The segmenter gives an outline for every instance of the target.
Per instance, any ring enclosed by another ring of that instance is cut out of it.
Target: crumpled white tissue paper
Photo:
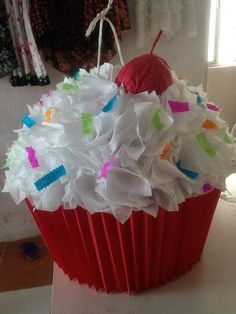
[[[18,137],[7,154],[5,192],[9,192],[17,204],[28,197],[37,210],[56,211],[61,204],[66,209],[72,209],[81,206],[91,212],[109,212],[122,222],[126,221],[132,210],[142,210],[156,216],[159,206],[171,211],[178,210],[178,205],[187,198],[209,192],[213,188],[225,189],[225,178],[234,171],[233,162],[235,151],[235,144],[228,131],[226,123],[219,118],[219,108],[208,101],[201,87],[188,87],[185,81],[179,80],[173,72],[174,83],[159,97],[154,93],[126,94],[122,87],[119,87],[113,82],[118,69],[107,63],[100,67],[99,77],[95,68],[88,73],[81,68],[76,78],[65,78],[63,82],[59,83],[56,90],[50,91],[45,95],[32,107],[28,107],[29,111],[28,118],[33,120],[34,126],[27,126],[27,120],[21,130],[16,130]],[[188,104],[189,111],[172,112],[171,101]],[[27,146],[32,155],[27,154]],[[37,189],[39,185],[44,187]],[[35,157],[37,162],[33,163]]]

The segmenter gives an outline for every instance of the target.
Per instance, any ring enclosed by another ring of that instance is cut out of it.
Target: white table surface
[[[236,314],[236,203],[227,203],[221,199],[218,204],[217,208],[200,263],[194,266],[192,270],[182,277],[174,281],[168,283],[158,289],[137,295],[130,296],[124,293],[121,294],[117,293],[108,294],[91,289],[84,285],[80,285],[75,281],[70,281],[55,264],[54,271],[52,301],[52,314],[142,314],[230,314]],[[229,190],[236,196],[236,174]]]

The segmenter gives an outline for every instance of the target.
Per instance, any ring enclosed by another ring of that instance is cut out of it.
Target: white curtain
[[[195,37],[197,33],[196,26],[196,15],[195,0],[136,0],[135,6],[136,16],[137,44],[139,47],[143,47],[145,45],[146,41],[153,37],[157,34],[160,29],[163,29],[165,34],[169,38],[182,39],[191,38]]]

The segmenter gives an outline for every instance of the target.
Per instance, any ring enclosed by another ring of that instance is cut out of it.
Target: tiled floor
[[[50,307],[51,309],[51,284],[50,286],[46,286],[28,289],[25,289],[14,291],[0,293],[0,313],[3,314],[50,314],[51,312]]]

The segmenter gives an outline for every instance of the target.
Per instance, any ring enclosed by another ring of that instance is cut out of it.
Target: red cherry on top
[[[123,84],[125,91],[133,94],[137,94],[146,91],[150,93],[154,91],[160,96],[169,86],[173,84],[173,81],[169,66],[168,65],[165,60],[157,56],[152,53],[154,49],[156,44],[160,37],[163,31],[160,31],[156,39],[153,44],[151,52],[149,53],[135,58],[126,64],[120,71],[117,76],[115,81],[119,85]]]

